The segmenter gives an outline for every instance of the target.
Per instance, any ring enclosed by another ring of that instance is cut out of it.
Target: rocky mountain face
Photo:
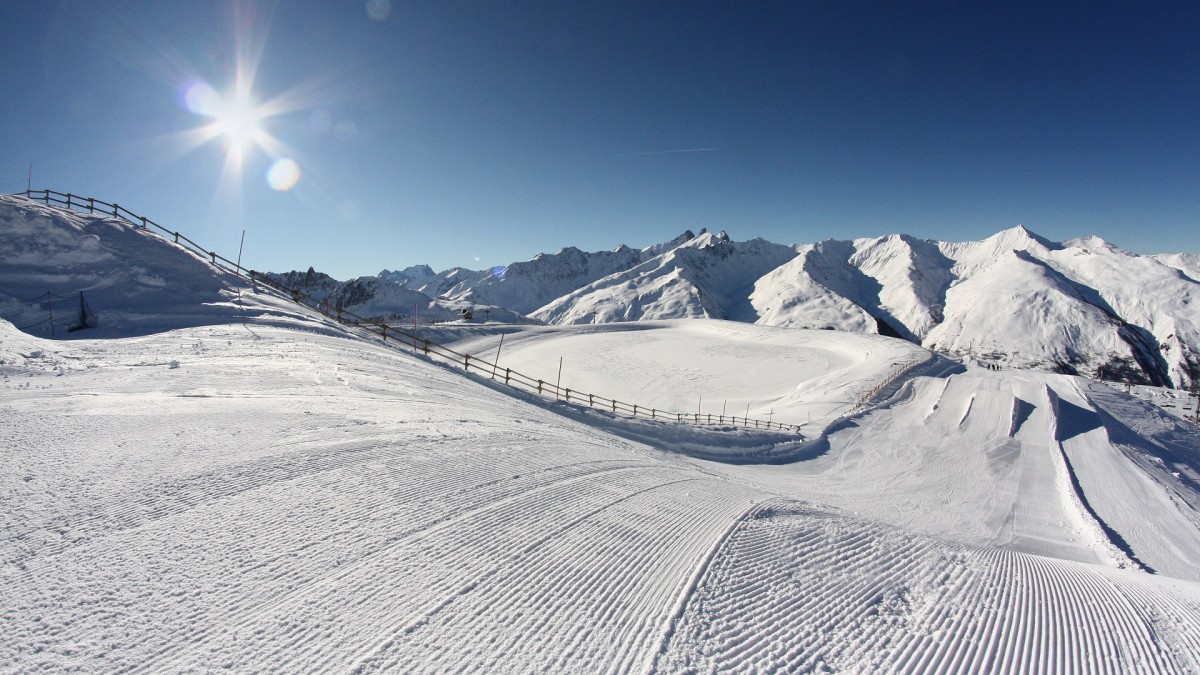
[[[668,242],[638,250],[624,246],[591,254],[572,247],[492,270],[475,271],[458,268],[439,273],[424,265],[341,283],[313,271],[278,276],[311,286],[356,312],[384,313],[425,301],[426,311],[450,315],[467,306],[486,311],[491,320],[518,320],[525,316],[544,323],[569,324],[707,317],[786,327],[818,328],[892,335],[953,356],[975,358],[998,366],[1044,369],[1133,382],[1188,387],[1200,380],[1200,258],[1187,254],[1139,256],[1092,237],[1062,242],[1051,242],[1019,226],[976,242],[947,243],[901,235],[785,246],[758,239],[737,243],[723,233],[687,232]]]

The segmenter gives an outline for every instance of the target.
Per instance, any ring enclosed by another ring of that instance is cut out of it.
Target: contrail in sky
[[[547,162],[524,164],[482,171],[481,173],[486,174],[519,169],[562,165],[590,161],[648,156],[653,156],[675,154],[716,152],[719,148],[690,148],[688,149],[680,149],[649,151],[611,155],[600,155],[581,157]]]
[[[695,148],[693,149],[681,149],[675,150],[653,151],[633,153],[625,155],[618,155],[615,157],[645,156],[650,155],[658,155],[684,153],[692,153],[717,151],[717,148]]]

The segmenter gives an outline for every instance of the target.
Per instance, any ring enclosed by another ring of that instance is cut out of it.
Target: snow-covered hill
[[[1200,440],[1196,428],[1105,385],[1070,376],[956,365],[906,341],[881,336],[698,320],[572,326],[452,325],[424,329],[458,349],[549,379],[561,362],[563,385],[651,405],[761,415],[802,425],[802,434],[666,424],[514,391],[486,375],[470,375],[362,336],[261,289],[242,288],[169,242],[116,223],[1,201],[18,226],[0,228],[0,293],[48,284],[90,281],[102,303],[136,308],[103,339],[43,339],[0,319],[0,597],[0,669],[15,672],[111,671],[798,672],[1196,672],[1200,667]],[[766,464],[739,455],[748,440],[785,449]],[[1084,309],[1050,293],[1069,289],[1042,266],[1045,301]],[[162,270],[158,280],[134,269]]]
[[[51,338],[89,338],[140,335],[183,327],[215,324],[250,318],[294,321],[290,311],[281,313],[277,303],[261,298],[250,285],[231,275],[217,272],[202,259],[192,253],[126,221],[103,216],[91,216],[49,207],[21,198],[0,195],[0,315],[28,334]]]

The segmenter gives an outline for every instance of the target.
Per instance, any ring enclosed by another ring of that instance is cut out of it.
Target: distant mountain
[[[380,280],[393,283],[401,287],[411,290],[418,291],[430,296],[437,296],[443,293],[449,287],[446,277],[437,273],[427,265],[416,265],[403,270],[393,271],[385,269],[377,275]]]
[[[531,321],[519,313],[502,307],[489,306],[447,298],[433,298],[423,290],[454,286],[451,281],[456,270],[438,276],[427,266],[417,266],[393,273],[385,269],[379,276],[365,276],[341,282],[310,267],[306,272],[267,273],[267,275],[287,287],[300,290],[318,300],[325,300],[332,309],[346,309],[363,318],[390,321],[410,321],[414,319],[432,321],[447,321],[460,319],[462,310],[467,309],[478,312],[482,318],[501,322],[524,323]]]
[[[1200,281],[1200,255],[1181,253],[1174,254],[1158,254],[1150,257],[1164,264],[1182,271],[1194,280]]]
[[[311,270],[297,279],[361,314],[407,313],[421,298],[399,292],[426,294],[429,312],[451,317],[464,307],[485,308],[492,320],[534,319],[551,325],[707,317],[777,326],[877,333],[902,338],[952,356],[973,358],[1008,367],[1044,369],[1134,382],[1189,387],[1200,379],[1200,258],[1187,254],[1139,256],[1092,237],[1054,243],[1019,225],[977,242],[946,243],[901,235],[783,246],[759,239],[737,243],[724,234],[685,232],[675,239],[638,250],[626,247],[590,253],[572,247],[492,270],[475,271],[458,268],[439,273],[424,265],[347,282],[348,287],[331,289],[329,278]]]
[[[572,324],[676,318],[719,318],[745,321],[754,319],[748,300],[750,291],[758,278],[797,256],[794,248],[757,239],[746,242],[733,242],[723,233],[716,235],[707,232],[682,242],[627,269],[612,273],[549,303],[532,313],[533,317],[551,324]]]

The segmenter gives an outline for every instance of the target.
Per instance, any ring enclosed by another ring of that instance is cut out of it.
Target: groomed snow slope
[[[579,406],[540,400],[360,338],[251,289],[216,323],[117,339],[49,341],[0,325],[0,441],[6,453],[0,492],[0,669],[15,671],[477,671],[888,671],[1194,672],[1200,669],[1200,538],[1197,523],[1200,447],[1195,430],[1113,390],[1071,377],[944,367],[926,360],[867,409],[843,416],[848,404],[919,349],[901,341],[710,322],[648,324],[639,331],[508,328],[501,360],[564,357],[564,384],[587,377],[599,392],[689,400],[699,388],[767,409],[814,413],[805,435],[825,440],[822,450],[786,465],[741,465],[693,458],[675,426],[617,419]],[[174,247],[139,236],[125,256],[148,260]],[[124,256],[96,260],[96,276],[119,273]],[[147,306],[136,314],[160,331],[170,321]],[[499,340],[474,328],[459,345]],[[768,386],[761,396],[746,383],[747,374]],[[28,270],[42,270],[29,247]]]
[[[604,391],[623,400],[659,401],[676,409],[742,415],[748,403],[751,415],[800,424],[804,435],[826,437],[812,460],[768,469],[738,468],[736,475],[752,474],[754,484],[822,495],[822,502],[862,512],[904,528],[984,545],[996,545],[1073,560],[1151,569],[1200,582],[1200,438],[1194,428],[1106,386],[1070,376],[957,367],[905,341],[875,336],[773,328],[729,322],[694,320],[582,327],[543,327],[506,332],[499,365],[555,381],[559,355],[563,355],[563,386],[585,391]],[[446,328],[438,338],[483,358],[494,358],[499,336],[479,336],[487,328]],[[861,393],[899,368],[908,375],[881,406],[854,412]]]
[[[0,488],[1,665],[10,670],[314,670],[473,670],[924,669],[1195,670],[1200,641],[1200,583],[1140,572],[1087,523],[1040,432],[1051,411],[1039,405],[1007,445],[977,447],[998,406],[977,404],[978,429],[954,441],[943,438],[971,396],[941,391],[939,420],[914,439],[911,412],[931,409],[930,395],[867,414],[834,436],[827,455],[784,467],[736,467],[707,462],[607,433],[598,414],[589,426],[497,391],[383,346],[320,333],[249,324],[194,328],[126,340],[46,342],[0,326],[3,375],[1,443],[9,453]],[[956,376],[920,383],[936,391],[956,386]],[[1188,533],[1175,531],[1164,541],[1194,547]]]

